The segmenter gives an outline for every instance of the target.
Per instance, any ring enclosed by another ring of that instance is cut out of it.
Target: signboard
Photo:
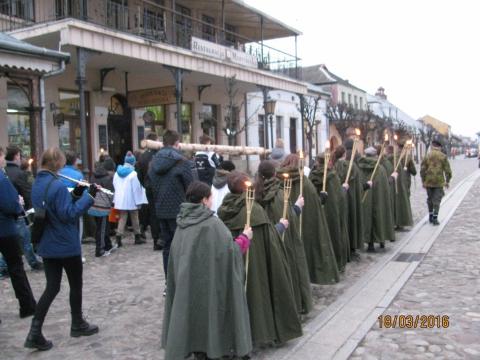
[[[258,63],[257,58],[253,55],[231,48],[216,44],[196,37],[192,37],[191,44],[191,48],[193,52],[199,54],[219,60],[223,61],[227,61],[236,64],[248,67],[254,68],[258,68]]]
[[[175,86],[169,86],[165,87],[161,87],[157,88],[134,91],[130,91],[128,94],[128,103],[131,108],[150,106],[155,105],[172,104],[176,102],[175,90]]]

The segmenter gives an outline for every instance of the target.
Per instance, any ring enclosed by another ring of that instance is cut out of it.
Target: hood
[[[297,183],[295,182],[299,181],[300,177],[299,169],[296,167],[285,167],[277,169],[277,176],[280,180],[281,179],[283,178],[282,174],[287,173],[292,180],[293,183]]]
[[[277,194],[280,189],[280,180],[275,177],[265,180],[264,185],[264,190],[262,195],[261,193],[261,198],[258,202],[264,207],[268,204],[274,200]]]
[[[226,170],[221,169],[217,169],[215,172],[215,173],[212,184],[216,189],[220,189],[224,187],[227,183],[227,177],[230,172]]]
[[[214,212],[206,207],[202,204],[182,203],[180,206],[180,210],[177,216],[177,224],[181,229],[186,228],[195,225],[204,221],[208,219],[213,216]]]
[[[314,184],[317,189],[322,189],[323,185],[324,169],[323,165],[319,167],[315,167],[311,172],[310,171],[309,178],[313,184]],[[328,179],[331,177],[335,176],[336,171],[332,169],[328,169],[327,172],[327,186],[328,184]]]
[[[119,165],[117,168],[117,173],[120,177],[124,178],[131,174],[134,170],[134,168],[132,165],[128,164],[123,164],[125,165]]]
[[[225,196],[220,207],[217,212],[218,216],[230,230],[240,230],[244,228],[246,221],[245,194],[236,194],[230,193]],[[250,221],[252,227],[269,223],[270,221],[262,207],[255,201],[253,204]]]
[[[358,162],[358,165],[360,169],[365,170],[372,170],[374,169],[377,162],[377,157],[361,157]]]
[[[104,168],[102,164],[98,163],[100,164],[97,164],[93,173],[94,178],[99,179],[105,177],[109,175],[109,172]]]
[[[271,154],[271,159],[274,160],[280,161],[281,159],[282,161],[285,156],[285,150],[282,148],[273,148]]]
[[[184,156],[177,150],[171,147],[166,147],[159,150],[155,156],[154,160],[156,164],[155,166],[157,174],[164,174],[166,173],[179,162],[185,160]]]

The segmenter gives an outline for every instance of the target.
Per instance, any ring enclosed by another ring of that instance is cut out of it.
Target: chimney
[[[383,87],[379,87],[376,93],[375,94],[376,97],[386,100],[387,98],[387,96],[385,94],[385,89]]]

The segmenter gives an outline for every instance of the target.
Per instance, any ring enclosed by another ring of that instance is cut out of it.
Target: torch
[[[344,183],[347,184],[348,184],[352,169],[353,163],[357,149],[359,139],[360,133],[361,135],[360,129],[356,128],[355,131],[355,137],[353,145],[352,152],[346,178]]]
[[[330,160],[330,143],[327,139],[327,141],[325,145],[325,150],[324,167],[323,182],[322,191],[325,192],[326,192],[326,184],[327,178],[328,164]]]
[[[283,177],[284,178],[283,185],[284,196],[283,199],[284,201],[282,218],[287,220],[287,215],[288,205],[292,187],[292,179],[290,179],[288,174],[284,172]],[[282,242],[284,242],[285,231],[282,235]]]
[[[246,187],[245,196],[246,218],[246,227],[250,227],[251,213],[254,201],[254,190],[250,181],[246,181],[245,183]],[[245,292],[247,288],[248,275],[249,265],[249,251],[247,248],[246,257],[245,268],[246,272],[245,285]]]
[[[389,139],[388,134],[385,134],[384,141],[381,147],[380,153],[377,160],[376,164],[370,178],[370,181],[373,182],[373,180],[377,171],[379,165],[381,161],[384,154],[384,152],[385,144],[387,143]],[[368,189],[367,189],[364,194],[363,199],[362,197],[362,202],[364,202],[366,198],[368,191]]]
[[[299,161],[299,165],[300,185],[300,196],[303,196],[303,190],[304,164],[304,155],[302,150],[300,150]],[[300,215],[300,231],[299,229],[300,239],[302,236],[303,214],[303,210],[302,213]]]
[[[405,157],[404,170],[408,170],[407,169],[409,158],[409,154],[410,156],[412,149],[413,151],[413,142],[412,140],[408,140],[406,143],[407,147],[407,152]]]

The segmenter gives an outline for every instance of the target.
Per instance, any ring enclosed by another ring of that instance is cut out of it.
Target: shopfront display
[[[22,150],[22,154],[26,157],[30,157],[32,148],[31,144],[30,129],[30,114],[28,110],[30,107],[30,103],[27,95],[29,90],[28,86],[24,86],[19,84],[8,84],[7,89],[8,97],[7,120],[8,144],[11,146],[17,146]]]

